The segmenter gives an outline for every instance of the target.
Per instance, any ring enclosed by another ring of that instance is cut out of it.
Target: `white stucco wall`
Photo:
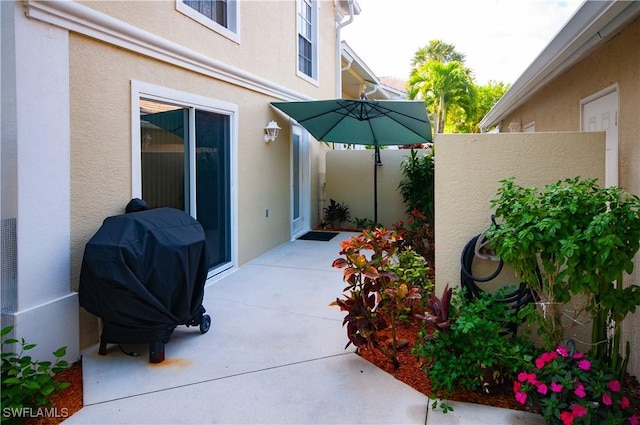
[[[69,141],[70,125],[68,117],[69,103],[68,32],[51,26],[45,26],[27,19],[19,2],[3,2],[2,17],[2,90],[9,96],[2,98],[3,120],[2,143],[3,159],[2,204],[2,221],[3,259],[14,264],[3,264],[2,283],[2,326],[14,325],[14,336],[38,345],[29,355],[38,360],[53,359],[51,352],[63,346],[67,346],[67,360],[76,361],[79,355],[77,294],[70,291],[70,145]],[[9,258],[4,257],[9,251],[13,252]],[[41,78],[45,71],[48,78]],[[15,267],[11,273],[4,272]]]
[[[326,179],[326,187],[323,201],[323,207],[327,207],[331,198],[340,203],[345,203],[349,208],[351,219],[362,218],[374,219],[374,150],[332,150],[327,152]],[[398,186],[403,177],[401,165],[410,155],[410,150],[398,149],[382,149],[380,154],[382,165],[377,167],[378,222],[389,228],[399,220],[406,219],[406,206],[400,193]],[[355,227],[355,223],[345,223],[344,227]],[[428,151],[420,151],[421,155]]]

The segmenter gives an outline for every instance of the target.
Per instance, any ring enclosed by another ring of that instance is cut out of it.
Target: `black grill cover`
[[[177,325],[186,324],[204,312],[202,305],[203,293],[208,269],[205,236],[202,226],[185,212],[170,208],[160,208],[109,217],[86,245],[80,274],[79,297],[80,305],[91,313],[101,318],[103,323],[102,341],[106,343],[144,343],[168,339]]]

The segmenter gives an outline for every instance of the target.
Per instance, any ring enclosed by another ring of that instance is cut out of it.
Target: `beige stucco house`
[[[606,133],[605,175],[600,184],[617,185],[632,193],[640,195],[640,2],[616,1],[586,1],[509,90],[479,124],[485,131],[498,127],[500,132],[555,132],[598,131]],[[640,312],[625,320],[623,333],[632,342],[633,354],[629,364],[629,372],[640,377]],[[628,285],[640,285],[640,257],[636,257],[635,272],[624,281]]]
[[[77,291],[84,246],[106,217],[123,213],[128,201],[139,196],[153,206],[172,206],[183,209],[203,222],[209,243],[215,247],[210,263],[210,280],[226,274],[244,263],[316,226],[320,220],[319,181],[323,174],[325,146],[312,140],[303,129],[285,120],[269,105],[269,101],[326,99],[341,96],[341,31],[361,10],[354,0],[238,1],[36,1],[0,1],[2,41],[2,162],[2,326],[13,325],[16,334],[38,344],[34,357],[43,358],[60,346],[68,346],[68,358],[76,361],[82,348],[99,340],[98,320],[78,307]],[[275,141],[266,141],[264,127],[273,119],[283,128]],[[213,129],[205,138],[203,129]]]

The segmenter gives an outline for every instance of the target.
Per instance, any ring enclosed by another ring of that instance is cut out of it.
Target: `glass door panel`
[[[209,256],[209,269],[231,262],[230,157],[230,117],[226,115],[144,99],[140,103],[142,198],[151,208],[166,207],[181,209],[196,218],[204,228]]]

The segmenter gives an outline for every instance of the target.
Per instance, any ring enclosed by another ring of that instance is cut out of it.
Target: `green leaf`
[[[66,347],[62,347],[53,352],[53,355],[58,358],[62,357],[66,355],[66,351],[67,347],[65,346]]]
[[[37,382],[28,380],[24,382],[24,387],[30,389],[34,389],[36,390],[40,388],[39,384]]]
[[[55,387],[52,385],[47,385],[40,390],[43,395],[47,396],[54,392],[55,391]]]

